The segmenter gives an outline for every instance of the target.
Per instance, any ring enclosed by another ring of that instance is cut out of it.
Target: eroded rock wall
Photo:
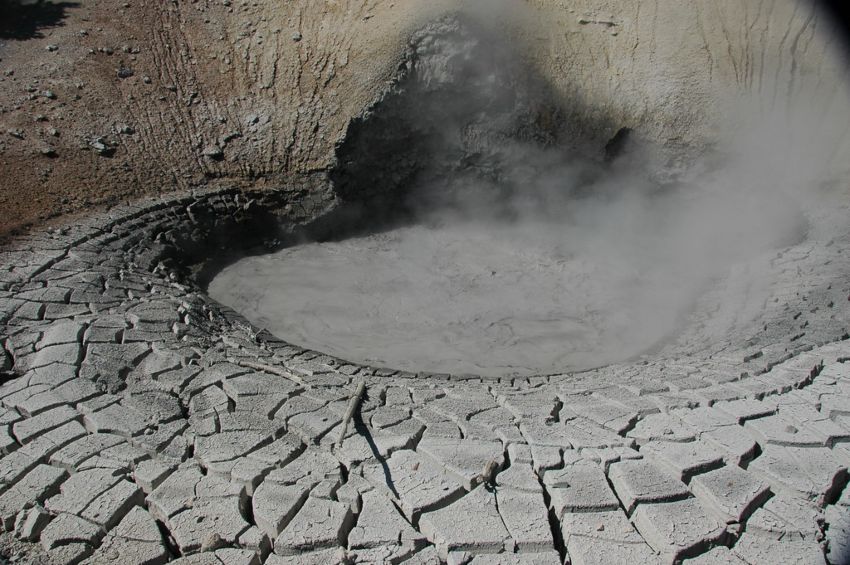
[[[325,181],[335,162],[335,150],[352,120],[378,99],[396,76],[409,38],[419,28],[444,13],[467,7],[496,20],[506,40],[529,67],[547,80],[577,141],[602,147],[623,126],[667,148],[699,147],[716,139],[730,113],[728,101],[753,93],[757,110],[784,109],[788,100],[804,100],[835,138],[843,137],[848,94],[838,86],[844,72],[823,18],[804,0],[689,2],[650,0],[636,2],[539,0],[524,2],[440,2],[338,0],[333,2],[170,2],[159,5],[105,1],[63,5],[60,17],[23,35],[4,32],[0,40],[0,202],[5,230],[50,217],[148,194],[211,184],[260,187],[296,183],[307,187],[311,208],[329,207],[335,197]]]

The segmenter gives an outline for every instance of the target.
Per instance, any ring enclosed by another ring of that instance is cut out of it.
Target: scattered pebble
[[[115,149],[111,145],[107,143],[105,139],[99,136],[90,142],[89,146],[96,151],[99,155],[104,156],[109,156],[115,153]]]
[[[216,161],[221,161],[224,157],[224,153],[222,149],[219,145],[215,144],[216,145],[210,145],[204,148],[202,154],[206,157],[210,159]]]

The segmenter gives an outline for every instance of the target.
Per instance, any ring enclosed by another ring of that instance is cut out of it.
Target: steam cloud
[[[530,75],[493,26],[498,11],[472,2],[462,21],[447,21],[417,37],[409,75],[399,97],[373,109],[390,117],[377,123],[399,128],[396,136],[380,133],[397,152],[404,152],[402,140],[415,139],[409,154],[396,157],[399,162],[416,162],[398,190],[408,226],[337,243],[311,244],[284,251],[274,259],[256,258],[225,271],[210,288],[212,294],[286,339],[352,360],[413,370],[478,374],[547,373],[588,368],[634,357],[673,338],[699,296],[729,269],[806,237],[808,208],[817,203],[846,147],[845,128],[797,105],[770,114],[739,103],[728,110],[738,127],[725,129],[715,148],[690,162],[685,175],[664,175],[655,148],[632,139],[611,163],[579,154],[552,110],[553,99],[544,81]],[[285,297],[267,295],[270,282],[285,289]],[[504,9],[516,17],[516,3],[502,3]],[[846,121],[846,104],[835,105]],[[371,181],[379,186],[387,175]]]

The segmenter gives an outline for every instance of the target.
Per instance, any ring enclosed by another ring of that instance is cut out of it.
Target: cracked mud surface
[[[5,337],[0,363],[6,376],[0,390],[0,514],[3,550],[35,563],[300,563],[674,563],[842,563],[847,562],[850,446],[850,345],[848,341],[850,242],[841,206],[814,219],[808,240],[767,257],[760,284],[733,272],[702,300],[695,317],[678,338],[646,362],[617,364],[573,375],[487,379],[424,375],[365,367],[289,345],[251,326],[239,315],[208,298],[173,258],[204,238],[204,221],[240,217],[250,206],[238,192],[222,191],[140,204],[16,242],[0,255],[0,319]],[[367,393],[341,447],[335,445],[351,394],[364,381]],[[749,300],[754,294],[743,286],[763,286],[767,299]]]

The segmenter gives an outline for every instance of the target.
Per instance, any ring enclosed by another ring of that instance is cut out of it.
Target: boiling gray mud
[[[245,258],[224,269],[209,285],[210,295],[286,341],[367,365],[417,371],[490,376],[544,374],[594,367],[634,357],[659,343],[672,332],[691,298],[687,292],[670,293],[667,270],[635,268],[635,261],[616,253],[591,253],[592,246],[580,250],[572,243],[570,230],[542,229],[530,225],[500,226],[470,223],[438,227],[416,226],[336,242],[304,244],[268,255]]]
[[[805,222],[794,198],[782,197],[774,188],[763,191],[722,178],[723,182],[694,184],[663,191],[622,181],[616,190],[593,190],[589,196],[554,197],[538,183],[510,198],[488,204],[484,193],[468,187],[456,194],[472,195],[472,205],[458,202],[421,214],[417,224],[346,239],[294,246],[272,254],[244,258],[220,271],[208,287],[211,296],[287,342],[363,364],[412,371],[490,376],[550,374],[587,369],[633,359],[670,341],[685,325],[700,294],[736,266],[747,265],[756,278],[753,261],[779,247],[799,242],[805,235]]]

